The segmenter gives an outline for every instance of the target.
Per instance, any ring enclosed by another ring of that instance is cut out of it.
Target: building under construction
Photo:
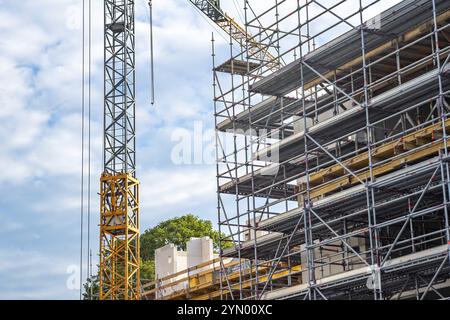
[[[221,10],[219,1],[191,0],[194,5],[225,31],[229,38],[226,50],[212,39],[213,80],[217,167],[217,213],[222,240],[219,258],[214,254],[211,239],[191,239],[187,252],[180,252],[171,244],[158,250],[156,260],[156,281],[143,285],[143,296],[152,299],[302,299],[306,300],[347,299],[447,299],[450,295],[450,231],[449,226],[450,176],[447,132],[450,128],[450,0],[409,0],[397,1],[373,0],[296,0],[244,1],[240,16],[244,27]]]
[[[220,231],[227,235],[222,240],[221,261],[214,281],[217,299],[442,299],[450,296],[449,217],[450,177],[447,132],[450,127],[448,95],[450,87],[450,0],[405,0],[398,2],[375,0],[314,0],[298,1],[274,0],[261,2],[243,1],[244,37],[237,44],[235,25],[229,23],[229,51],[216,50],[216,41],[212,41],[217,149],[218,218]],[[224,259],[234,259],[232,268]]]

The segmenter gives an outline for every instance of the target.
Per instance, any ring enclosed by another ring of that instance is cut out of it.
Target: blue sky
[[[0,121],[0,164],[2,168],[0,175],[0,232],[2,239],[0,246],[0,299],[78,299],[78,290],[68,288],[71,267],[79,266],[81,135],[80,99],[81,87],[81,0],[46,0],[32,1],[0,0]],[[138,175],[141,181],[141,229],[145,230],[162,220],[187,213],[193,213],[216,222],[215,165],[175,165],[171,160],[171,152],[176,143],[171,137],[173,133],[182,130],[192,131],[195,123],[201,123],[205,131],[213,128],[211,57],[211,32],[215,30],[186,0],[154,0],[155,13],[156,107],[150,107],[149,80],[149,36],[146,0],[137,1],[137,65],[138,93],[137,101],[138,161]],[[95,263],[98,249],[98,182],[101,169],[101,142],[103,104],[102,89],[103,65],[102,0],[92,0],[93,7],[92,88],[92,215],[91,244]],[[227,52],[223,38],[216,33],[218,52]],[[225,8],[233,15],[239,16],[230,0]]]

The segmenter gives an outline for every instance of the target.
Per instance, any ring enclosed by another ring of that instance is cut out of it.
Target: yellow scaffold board
[[[397,169],[406,163],[418,160],[436,153],[445,146],[442,137],[442,121],[416,131],[412,133],[375,148],[371,152],[373,162],[373,177],[378,176]],[[369,152],[364,152],[349,159],[341,162],[344,165],[338,164],[330,166],[310,175],[309,180],[311,188],[310,195],[312,199],[325,195],[342,187],[350,186],[366,179],[370,178],[369,161]],[[354,172],[367,167],[367,170],[350,175],[343,165],[350,170]],[[445,124],[446,130],[450,129],[450,119],[446,119]],[[378,165],[376,163],[390,158],[391,160]],[[301,190],[305,190],[305,184],[301,184]]]

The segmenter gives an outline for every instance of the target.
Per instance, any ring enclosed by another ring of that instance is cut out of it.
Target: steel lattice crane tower
[[[135,0],[104,0],[104,142],[104,154],[103,173],[100,180],[100,299],[105,300],[136,300],[140,299],[139,248],[139,182],[136,177],[135,87]]]

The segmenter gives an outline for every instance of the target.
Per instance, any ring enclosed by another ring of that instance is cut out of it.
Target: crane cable
[[[85,155],[86,139],[85,135],[86,127],[86,121],[85,117],[86,111],[86,7],[85,0],[82,0],[82,62],[82,74],[81,79],[82,83],[81,94],[81,166],[80,215],[80,259],[79,295],[80,301],[83,297],[83,260],[84,250],[85,198]],[[92,280],[92,258],[90,246],[91,212],[91,85],[92,83],[91,78],[92,50],[91,52],[92,42],[92,17],[91,13],[92,9],[92,1],[89,0],[88,5],[88,67],[88,86],[87,109],[88,122],[87,129],[87,154],[87,242],[87,277]],[[92,299],[93,287],[91,282],[90,285],[88,298]]]
[[[81,154],[81,192],[80,199],[81,197],[80,210],[80,254],[79,261],[80,259],[79,282],[79,299],[82,300],[83,274],[83,235],[84,213],[84,149],[85,139],[84,135],[85,123],[84,117],[85,113],[85,0],[83,0],[82,3],[82,59],[81,64],[82,74],[81,79],[82,83],[81,92]]]
[[[245,24],[245,19],[242,17],[246,15],[244,14],[243,14],[237,2],[235,1],[237,0],[233,0],[233,3],[238,15],[240,20],[241,20],[241,23]]]
[[[87,255],[88,259],[87,262],[87,266],[88,278],[92,280],[92,258],[90,245],[91,213],[91,86],[92,82],[91,78],[92,62],[92,13],[91,15],[92,7],[92,2],[93,1],[89,0],[88,27],[89,31],[88,32],[88,188],[87,195],[88,193],[87,208],[88,212],[87,213]],[[89,288],[90,292],[89,296],[92,300],[93,288],[92,281]]]
[[[150,73],[151,81],[151,105],[153,106],[155,102],[155,91],[154,70],[154,47],[153,26],[153,13],[152,0],[149,0],[148,4],[149,6],[149,13],[150,43],[150,57],[151,69]]]
[[[223,38],[226,43],[230,42],[229,41],[229,38],[225,37],[223,34],[224,29],[219,28],[217,24],[211,22],[211,20],[205,16],[205,14],[201,11],[202,10],[195,5],[195,4],[190,1],[189,0],[190,5],[198,12],[199,12],[202,19],[206,21],[206,23],[210,25],[212,29],[214,29],[219,36]]]

